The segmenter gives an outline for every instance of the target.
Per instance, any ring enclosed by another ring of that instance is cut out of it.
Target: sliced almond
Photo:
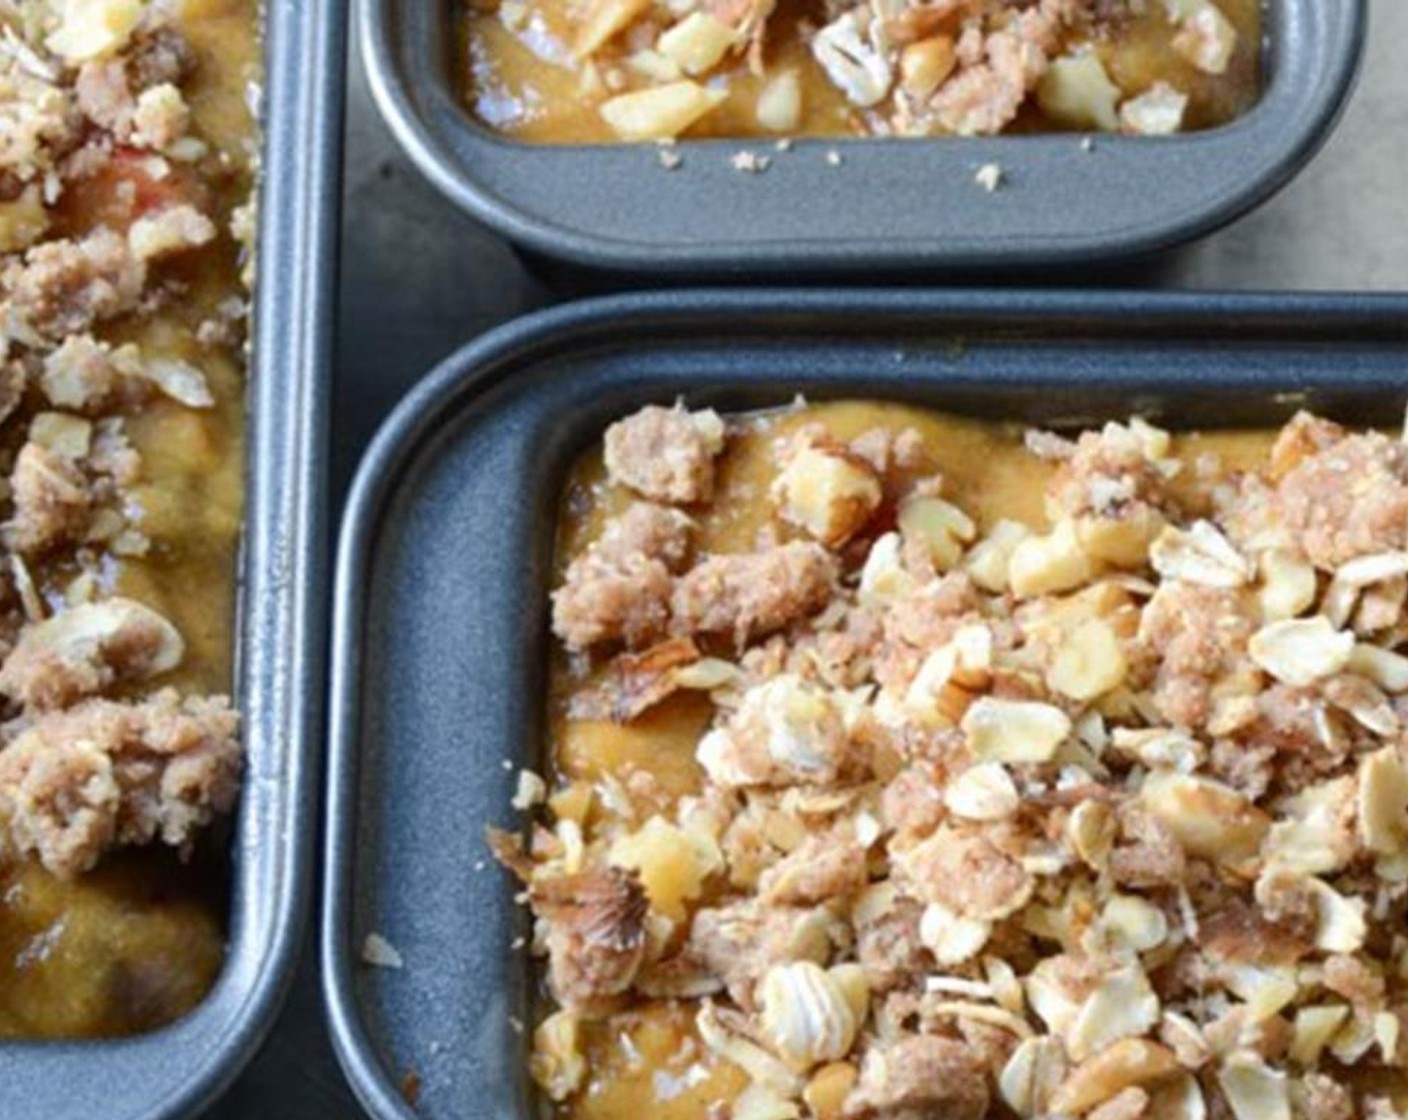
[[[1238,791],[1213,780],[1163,771],[1148,774],[1140,792],[1141,800],[1148,811],[1166,825],[1189,854],[1204,859],[1232,863],[1255,856],[1271,825],[1271,819]]]
[[[1259,563],[1261,582],[1258,597],[1263,617],[1267,622],[1289,619],[1301,615],[1313,605],[1317,591],[1317,579],[1314,567],[1301,556],[1282,550],[1270,550],[1262,554]]]
[[[1066,1077],[1069,1067],[1063,1048],[1058,1040],[1049,1036],[1039,1036],[1022,1041],[1012,1053],[998,1077],[998,1089],[1003,1100],[1024,1120],[1032,1120],[1049,1114],[1053,1097]]]
[[[930,903],[923,912],[919,932],[921,942],[931,951],[939,965],[950,966],[960,964],[975,957],[981,952],[991,935],[992,927],[990,922],[965,918],[938,904]]]
[[[1241,555],[1221,531],[1209,521],[1199,519],[1186,530],[1172,526],[1166,527],[1151,546],[1149,556],[1151,564],[1161,577],[1217,588],[1236,589],[1249,583],[1253,574],[1252,564]]]
[[[1248,647],[1249,654],[1256,664],[1279,681],[1297,687],[1308,687],[1342,671],[1348,663],[1355,645],[1353,634],[1336,630],[1323,615],[1307,619],[1290,619],[1269,623],[1252,635]]]
[[[1047,675],[1048,684],[1055,692],[1078,701],[1090,701],[1118,687],[1126,678],[1127,664],[1119,640],[1110,624],[1099,618],[1089,618],[1077,625],[1060,645]]]
[[[1358,820],[1360,837],[1367,848],[1379,855],[1398,856],[1408,852],[1408,769],[1396,748],[1386,747],[1363,758],[1359,764],[1358,787]]]
[[[1172,770],[1188,774],[1196,770],[1206,758],[1207,751],[1204,745],[1187,732],[1171,728],[1115,728],[1111,734],[1111,747],[1120,753],[1134,758],[1149,769]]]
[[[1167,1083],[1154,1088],[1150,1095],[1150,1100],[1144,1120],[1207,1120],[1208,1112],[1202,1089],[1196,1078],[1189,1074],[1181,1074]]]
[[[806,1070],[821,1062],[841,1059],[851,1050],[859,1024],[842,988],[827,971],[808,960],[772,966],[759,984],[760,1024],[764,1035],[777,1053],[790,1065],[799,1070]]]
[[[1119,1040],[1134,1038],[1147,1033],[1160,1019],[1161,1005],[1141,967],[1136,961],[1106,972],[1084,1003],[1065,1035],[1067,1050],[1073,1060],[1080,1062],[1106,1051]]]
[[[1293,1024],[1293,1033],[1289,1052],[1292,1060],[1306,1067],[1313,1067],[1319,1063],[1321,1054],[1349,1016],[1349,1006],[1339,1004],[1301,1007],[1296,1012]]]
[[[983,696],[969,707],[961,723],[970,751],[979,759],[1010,763],[1038,763],[1050,761],[1072,730],[1072,722],[1066,714],[1052,705],[1031,701],[1017,701]]]
[[[1081,1115],[1132,1086],[1145,1086],[1159,1082],[1178,1073],[1180,1068],[1173,1054],[1161,1045],[1141,1039],[1122,1039],[1099,1054],[1081,1063],[1067,1078],[1052,1097],[1051,1112]]]
[[[1217,1079],[1229,1106],[1237,1120],[1292,1120],[1287,1076],[1282,1072],[1272,1069],[1259,1057],[1247,1051],[1230,1056],[1217,1073]]]
[[[1376,684],[1387,692],[1395,694],[1408,691],[1408,657],[1371,644],[1357,642],[1349,658],[1348,668]]]
[[[970,767],[948,784],[944,791],[944,805],[955,815],[969,820],[986,821],[1002,820],[1015,814],[1020,805],[1020,796],[1015,783],[1004,766],[997,762],[986,762]]]

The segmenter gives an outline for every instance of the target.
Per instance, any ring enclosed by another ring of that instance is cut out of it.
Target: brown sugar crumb
[[[713,495],[714,459],[723,448],[724,430],[722,422],[712,410],[689,414],[679,407],[672,409],[651,406],[608,428],[605,438],[605,461],[609,477],[616,484],[627,486],[652,500],[669,504],[688,504],[706,501]]]
[[[732,635],[739,644],[781,629],[820,610],[830,596],[835,577],[835,562],[819,545],[795,542],[756,553],[709,556],[682,576],[674,592],[672,604],[676,627],[687,633]]]
[[[729,422],[730,445],[712,460],[713,493],[683,513],[600,489],[590,535],[567,558],[561,596],[579,590],[586,570],[659,566],[648,645],[574,657],[555,682],[559,784],[526,844],[495,838],[499,859],[525,881],[559,1018],[536,1041],[534,1075],[570,1114],[595,1092],[626,1092],[614,1072],[593,1070],[574,1024],[609,1033],[668,1003],[687,1023],[671,1042],[739,1077],[720,1105],[856,1120],[998,1120],[1004,1116],[1126,1120],[1206,1117],[1353,1120],[1384,1110],[1371,1087],[1401,1068],[1403,874],[1408,865],[1408,768],[1401,742],[1408,677],[1395,586],[1408,567],[1390,532],[1397,449],[1306,416],[1240,452],[1236,474],[1140,419],[1074,435],[986,428],[893,406],[806,405]],[[1327,470],[1328,456],[1356,466],[1317,513],[1297,494]],[[672,425],[690,423],[683,406],[663,411]],[[1289,500],[1305,517],[1267,513]]]
[[[139,703],[92,700],[39,717],[0,751],[0,853],[37,856],[52,873],[69,877],[90,869],[109,846],[145,844],[157,838],[177,847],[188,847],[215,815],[229,810],[237,793],[241,761],[236,717],[222,698],[182,700],[169,689]]]
[[[990,1099],[986,1070],[976,1061],[970,1047],[958,1040],[927,1035],[903,1037],[894,1043],[869,1049],[861,1063],[859,1081],[845,1104],[845,1116],[857,1120],[892,1120],[912,1116],[942,1116],[951,1120],[980,1120],[987,1115]]]
[[[652,503],[636,502],[609,524],[599,540],[567,568],[563,584],[553,597],[553,630],[571,647],[581,649],[603,642],[619,641],[634,649],[646,645],[664,634],[670,617],[670,598],[674,588],[673,575],[682,565],[689,549],[690,520],[681,513]]]

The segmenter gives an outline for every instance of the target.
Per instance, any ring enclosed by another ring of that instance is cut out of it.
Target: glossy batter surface
[[[1167,86],[1187,99],[1176,124],[1178,131],[1212,128],[1236,118],[1256,103],[1260,82],[1260,0],[1219,0],[1219,9],[1236,35],[1236,45],[1224,67],[1214,73],[1203,70],[1173,45],[1177,31],[1162,2],[1136,5],[1097,35],[1078,27],[1061,31],[1052,58],[1090,54],[1100,60],[1107,85],[1061,94],[1033,73],[1017,110],[991,121],[951,114],[938,117],[926,109],[936,55],[948,66],[963,25],[956,17],[936,23],[933,34],[893,47],[889,92],[875,104],[859,104],[828,73],[810,46],[817,31],[844,4],[825,7],[807,0],[779,0],[766,19],[767,35],[756,47],[731,50],[716,63],[691,76],[659,62],[658,36],[680,21],[685,8],[639,6],[641,13],[596,50],[582,53],[582,30],[608,0],[465,0],[458,60],[466,103],[481,123],[518,140],[551,144],[608,143],[624,139],[797,136],[836,137],[1084,130],[1153,131],[1137,111],[1120,116],[1119,105],[1153,88]],[[718,102],[682,128],[664,124],[637,134],[614,126],[602,105],[614,98],[683,80],[703,85]],[[732,17],[739,4],[710,3],[700,9]],[[905,64],[903,45],[928,42]],[[942,73],[947,79],[964,70],[961,61]]]

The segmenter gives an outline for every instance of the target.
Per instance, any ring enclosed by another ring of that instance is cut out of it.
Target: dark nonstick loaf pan
[[[502,329],[451,357],[411,394],[379,434],[360,470],[343,527],[336,577],[330,706],[331,750],[322,946],[325,990],[340,1058],[362,1103],[379,1119],[526,1118],[534,1114],[521,1025],[532,1021],[530,964],[510,944],[531,931],[510,879],[486,862],[483,827],[514,821],[509,806],[518,766],[542,766],[548,576],[558,499],[570,463],[612,420],[648,402],[687,401],[728,411],[786,404],[796,396],[897,399],[980,416],[1060,426],[1140,413],[1179,428],[1275,424],[1303,405],[1358,423],[1400,424],[1408,385],[1408,299],[1400,297],[1283,298],[1036,293],[908,294],[684,293],[570,305]],[[375,932],[397,949],[401,967],[368,967],[362,959],[366,937]],[[420,1086],[414,1111],[401,1094],[408,1075]]]
[[[245,529],[242,543],[236,685],[247,758],[242,797],[232,837],[232,893],[227,961],[213,990],[196,1010],[170,1027],[134,1038],[94,1042],[0,1044],[0,1116],[5,1120],[165,1120],[196,1115],[224,1089],[259,1048],[292,978],[311,897],[320,749],[326,570],[325,457],[340,168],[340,135],[345,29],[343,6],[335,0],[269,4],[263,16],[266,41],[259,251],[248,409]]]
[[[985,139],[802,141],[780,154],[769,141],[693,141],[681,143],[682,166],[666,173],[653,146],[533,146],[499,138],[473,121],[458,94],[454,78],[457,0],[358,0],[363,52],[377,102],[412,160],[451,200],[507,237],[541,254],[615,272],[724,276],[836,273],[869,277],[1001,266],[1051,267],[1135,256],[1205,234],[1267,198],[1305,164],[1325,139],[1350,92],[1364,40],[1368,0],[1266,0],[1265,88],[1260,102],[1242,118],[1215,130],[1159,139],[1101,136],[1089,150],[1073,134]],[[730,161],[742,149],[769,155],[765,174],[741,174]],[[1003,169],[1003,187],[991,194],[975,183],[975,170],[991,162]],[[837,167],[824,158],[834,148],[844,159]]]

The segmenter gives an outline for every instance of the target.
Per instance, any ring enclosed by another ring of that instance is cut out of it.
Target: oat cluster
[[[746,1072],[750,1087],[718,1113],[736,1120],[973,1120],[1014,1115],[1029,1120],[1388,1120],[1408,1051],[1408,762],[1404,602],[1408,587],[1408,446],[1299,414],[1252,473],[1177,455],[1168,434],[1138,419],[1078,436],[1029,432],[1028,452],[1054,462],[1043,527],[990,518],[952,503],[919,435],[873,432],[845,444],[817,423],[774,443],[773,524],[751,553],[695,555],[689,513],[707,505],[729,432],[715,413],[647,407],[606,432],[608,479],[637,496],[568,567],[554,598],[554,627],[582,674],[575,714],[628,723],[682,689],[708,693],[715,716],[696,748],[702,788],[663,813],[641,813],[629,775],[555,789],[525,774],[517,806],[548,805],[527,840],[494,833],[498,854],[524,881],[556,1010],[536,1029],[533,1072],[550,1097],[569,1100],[592,1076],[581,1051],[581,1025],[650,999],[688,1000],[703,1047]]]

